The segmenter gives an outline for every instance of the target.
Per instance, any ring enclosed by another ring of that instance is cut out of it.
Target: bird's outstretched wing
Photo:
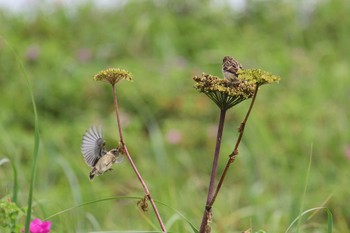
[[[82,140],[81,151],[83,155],[85,161],[90,167],[94,167],[98,160],[105,154],[106,154],[105,145],[105,140],[103,139],[102,128],[100,127],[92,126],[87,130],[83,136]]]

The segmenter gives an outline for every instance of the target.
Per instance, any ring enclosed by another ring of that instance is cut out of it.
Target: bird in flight
[[[108,171],[112,170],[111,166],[115,163],[119,163],[123,161],[123,156],[119,148],[114,148],[108,151],[105,148],[105,141],[103,137],[102,129],[101,127],[97,128],[96,126],[92,126],[87,130],[83,136],[82,140],[81,151],[83,155],[85,161],[87,165],[91,167],[92,169],[89,175],[89,179],[92,180],[94,176],[98,176]]]

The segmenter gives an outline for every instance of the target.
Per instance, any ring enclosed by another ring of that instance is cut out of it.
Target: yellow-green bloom
[[[278,82],[280,79],[280,78],[266,71],[259,69],[242,69],[237,72],[238,74],[238,79],[241,80],[247,81],[258,85],[259,86],[263,85],[264,84],[269,84],[274,82]]]
[[[221,110],[227,110],[243,101],[252,97],[255,91],[255,89],[264,84],[271,83],[279,81],[279,78],[265,71],[258,69],[240,69],[237,73],[239,82],[233,82],[227,79],[221,79],[216,76],[211,75],[203,73],[200,77],[196,76],[192,79],[196,82],[194,86],[198,91],[203,93],[207,95]]]
[[[125,70],[118,68],[109,68],[105,70],[103,70],[101,71],[94,76],[94,80],[99,81],[103,81],[109,83],[114,86],[117,83],[121,80],[123,79],[131,81],[132,80],[132,76],[131,73]]]
[[[243,101],[249,98],[253,95],[255,89],[255,85],[249,82],[243,81],[237,83],[233,83],[229,80],[225,79],[221,79],[216,76],[211,75],[203,73],[202,76],[196,76],[192,79],[196,82],[194,86],[198,91],[203,93],[207,95],[221,110],[226,110]]]

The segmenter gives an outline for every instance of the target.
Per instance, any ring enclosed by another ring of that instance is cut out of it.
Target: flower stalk
[[[214,155],[210,179],[206,204],[202,219],[201,227],[200,228],[200,232],[205,232],[206,227],[207,228],[208,224],[211,220],[211,207],[213,207],[209,204],[211,203],[214,195],[215,183],[217,175],[217,172],[219,157],[221,145],[222,137],[224,125],[225,120],[226,110],[222,109],[220,112],[220,115],[218,128],[216,141],[216,145]]]
[[[243,121],[238,129],[239,135],[235,144],[235,146],[232,152],[229,156],[229,158],[224,169],[219,181],[213,197],[209,205],[210,209],[212,207],[220,190],[224,180],[226,176],[226,174],[230,166],[235,160],[235,159],[239,152],[238,149],[240,143],[243,136],[244,130],[248,119],[252,109],[255,102],[256,97],[259,89],[257,86],[256,89],[253,95],[251,103],[245,117]]]
[[[118,129],[120,137],[120,141],[124,152],[137,177],[143,188],[145,195],[150,202],[160,226],[162,230],[162,232],[167,232],[164,224],[157,208],[148,188],[146,184],[133,161],[131,156],[128,150],[124,140],[121,126],[120,121],[117,98],[116,93],[116,89],[115,85],[112,85],[114,101],[114,103],[116,115],[118,125]]]
[[[259,87],[264,84],[278,82],[279,78],[265,71],[258,69],[243,69],[240,67],[235,73],[235,79],[231,80],[227,78],[223,79],[203,73],[202,76],[196,76],[192,79],[196,82],[194,86],[198,91],[207,95],[220,109],[220,117],[215,150],[209,185],[207,199],[205,208],[199,232],[202,233],[210,233],[211,229],[209,225],[212,220],[212,207],[221,188],[230,165],[234,162],[238,152],[238,148],[244,133],[245,126],[255,102]],[[249,98],[253,98],[245,117],[238,130],[239,134],[236,143],[232,152],[230,155],[216,188],[215,186],[220,149],[223,130],[226,111],[232,107]]]
[[[117,96],[116,93],[116,85],[120,80],[124,79],[128,80],[132,80],[130,73],[124,70],[120,69],[116,69],[112,68],[114,69],[109,69],[102,71],[95,75],[94,79],[98,81],[103,81],[111,84],[113,93],[114,104],[116,117],[117,118],[118,132],[120,137],[120,141],[123,153],[125,154],[141,185],[144,191],[145,195],[144,200],[149,200],[154,211],[157,219],[161,228],[162,232],[167,232],[166,228],[163,222],[158,210],[147,186],[145,182],[137,168],[129,152],[124,140],[120,119]]]

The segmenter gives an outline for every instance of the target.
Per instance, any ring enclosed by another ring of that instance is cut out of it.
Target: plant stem
[[[218,194],[220,190],[224,180],[226,176],[227,171],[232,163],[235,161],[236,156],[239,152],[238,153],[238,148],[242,138],[244,132],[245,126],[250,114],[252,109],[255,102],[256,97],[258,92],[258,86],[256,86],[255,91],[253,95],[251,103],[245,117],[238,130],[239,134],[234,149],[230,155],[229,154],[229,159],[226,165],[218,183],[218,185],[215,191],[214,197],[212,199],[209,205],[210,209],[211,208],[215,201]]]
[[[121,126],[119,113],[118,104],[116,93],[116,86],[114,85],[112,85],[113,93],[114,103],[116,115],[117,120],[118,130],[120,138],[120,140],[123,146],[124,146],[125,143],[123,137]]]
[[[137,168],[131,157],[130,153],[129,153],[123,137],[120,121],[117,98],[116,93],[116,89],[115,85],[112,85],[115,109],[117,119],[118,127],[119,134],[121,143],[126,156],[132,167],[136,175],[142,186],[145,193],[153,208],[159,223],[162,230],[162,232],[167,232],[167,231],[159,213],[159,212],[151,196],[148,188]]]
[[[226,112],[226,110],[221,110],[220,112],[220,116],[218,129],[217,134],[216,145],[214,155],[210,180],[206,204],[200,228],[200,233],[204,233],[207,225],[210,220],[211,211],[211,207],[210,204],[214,194],[215,182],[216,181],[218,162],[219,156],[223,131],[224,123]]]

